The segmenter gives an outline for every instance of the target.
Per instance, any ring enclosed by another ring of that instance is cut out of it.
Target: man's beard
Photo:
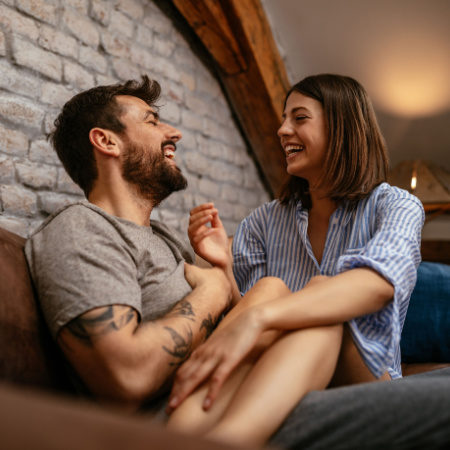
[[[153,206],[157,206],[166,198],[174,192],[187,188],[187,180],[182,174],[179,168],[167,162],[162,149],[160,153],[152,151],[151,149],[143,146],[130,143],[127,146],[123,161],[122,174],[124,179],[136,188],[138,196],[142,199],[151,201]],[[162,143],[167,145],[167,142]]]

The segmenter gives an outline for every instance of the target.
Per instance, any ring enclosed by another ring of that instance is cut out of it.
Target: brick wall
[[[229,107],[217,81],[192,50],[170,19],[150,0],[0,0],[0,226],[26,236],[47,216],[61,206],[83,197],[81,190],[68,178],[46,138],[62,105],[76,93],[97,85],[120,82],[146,74],[160,82],[163,88],[160,113],[163,120],[177,127],[183,134],[177,153],[177,161],[189,181],[189,189],[169,197],[151,216],[173,225],[184,232],[186,228],[189,209],[205,201],[215,201],[229,234],[233,233],[240,220],[256,207],[269,198],[237,127],[232,118]]]

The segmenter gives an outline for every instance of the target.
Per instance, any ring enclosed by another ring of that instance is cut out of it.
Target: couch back
[[[70,391],[70,384],[64,370],[63,360],[58,348],[51,338],[44,321],[34,294],[24,252],[25,239],[15,234],[0,228],[0,380],[8,381],[22,385],[54,390]]]

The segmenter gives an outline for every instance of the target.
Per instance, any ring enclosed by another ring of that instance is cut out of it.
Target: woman
[[[189,232],[192,245],[198,254],[213,264],[224,269],[233,283],[233,269],[239,292],[246,295],[224,320],[206,343],[195,351],[178,373],[169,405],[175,409],[200,383],[205,383],[172,418],[173,425],[184,429],[197,428],[211,438],[226,439],[232,429],[240,444],[259,444],[267,440],[298,401],[310,390],[339,385],[401,377],[399,340],[409,300],[416,278],[416,269],[420,261],[420,236],[424,215],[420,201],[406,192],[385,183],[388,167],[386,149],[369,99],[363,88],[352,78],[334,75],[319,75],[306,78],[292,87],[286,96],[282,123],[278,133],[285,153],[289,178],[278,199],[257,209],[239,225],[233,243],[233,260],[227,250],[225,233],[213,204],[202,205],[191,212]],[[203,402],[203,407],[214,419],[204,428],[197,426],[192,412]],[[225,393],[217,394],[223,382],[233,370],[233,374],[225,384]],[[213,415],[211,406],[217,397],[220,404]]]

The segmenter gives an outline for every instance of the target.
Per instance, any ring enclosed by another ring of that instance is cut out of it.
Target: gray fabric
[[[307,450],[394,450],[417,449],[433,450],[450,448],[450,368],[385,382],[377,382],[312,392],[296,407],[269,443],[280,447]]]
[[[184,276],[184,261],[193,262],[194,254],[183,238],[174,230],[156,221],[151,221],[151,227],[141,227],[132,222],[112,216],[95,206],[85,201],[66,207],[49,217],[27,242],[25,250],[31,273],[46,320],[52,334],[55,338],[62,327],[76,317],[94,308],[114,304],[128,305],[135,309],[143,321],[154,320],[164,315],[177,302],[190,293],[191,289]]]

